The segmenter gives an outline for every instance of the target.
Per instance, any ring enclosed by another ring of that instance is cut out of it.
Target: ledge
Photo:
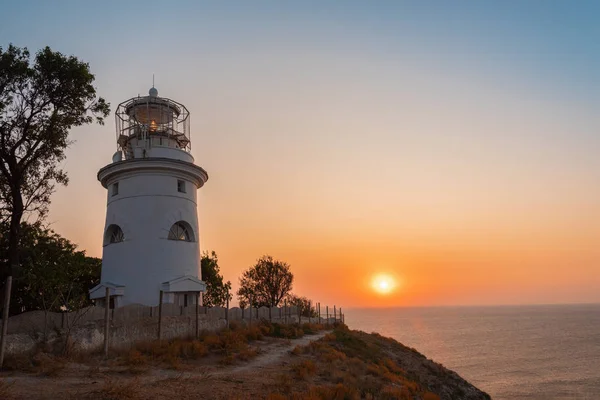
[[[106,189],[109,183],[115,176],[129,173],[144,172],[159,172],[170,171],[185,175],[199,188],[208,180],[208,174],[204,169],[192,163],[174,159],[166,158],[153,158],[132,159],[115,162],[108,165],[98,171],[97,178]]]

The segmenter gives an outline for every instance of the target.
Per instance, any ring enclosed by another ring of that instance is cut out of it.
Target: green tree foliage
[[[0,273],[2,279],[15,273],[19,266],[21,223],[24,214],[31,212],[42,218],[46,213],[56,184],[67,184],[67,175],[59,166],[65,157],[65,150],[72,141],[67,137],[71,128],[95,122],[102,123],[109,114],[109,106],[104,99],[96,96],[96,89],[92,84],[95,78],[90,72],[89,65],[72,56],[66,56],[47,47],[39,51],[31,61],[29,50],[10,45],[6,50],[0,49],[0,207],[3,217],[9,221],[7,252],[8,263],[4,264]]]
[[[212,251],[211,253],[205,252],[202,254],[201,263],[201,273],[202,279],[206,284],[207,290],[203,295],[203,305],[208,307],[221,306],[225,306],[228,298],[232,300],[231,289],[231,281],[224,282],[218,264],[218,258],[216,252]]]
[[[317,317],[318,315],[316,309],[312,304],[311,300],[306,297],[300,296],[291,293],[286,296],[285,301],[287,301],[288,306],[295,306],[299,308],[302,316],[307,317]]]
[[[275,307],[292,291],[293,275],[290,269],[290,265],[285,262],[273,259],[270,255],[265,255],[259,259],[255,265],[244,272],[239,281],[240,288],[237,292],[238,300],[242,308],[250,304],[254,307]]]
[[[88,293],[89,289],[100,283],[101,259],[86,256],[84,251],[77,251],[76,245],[49,229],[43,227],[40,223],[32,224],[23,223],[21,227],[20,260],[19,273],[13,287],[13,298],[10,309],[11,314],[16,314],[28,311],[37,310],[58,312],[78,310],[91,304]],[[0,225],[0,263],[5,265],[8,261],[8,223]]]

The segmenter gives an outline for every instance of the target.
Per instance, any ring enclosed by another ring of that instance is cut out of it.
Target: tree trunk
[[[3,304],[2,323],[0,343],[0,369],[2,369],[4,360],[7,337],[6,339],[7,334],[9,313],[10,297],[12,282],[12,276],[8,276],[6,280],[4,287],[4,299]]]
[[[5,291],[4,296],[5,298],[2,313],[2,336],[0,340],[0,369],[2,366],[4,357],[6,342],[6,335],[10,313],[10,302],[12,287],[12,280],[15,273],[19,268],[19,245],[21,230],[21,221],[23,214],[23,203],[20,191],[13,188],[12,195],[12,211],[10,223],[8,251],[8,264],[7,268],[4,272],[4,283]]]
[[[8,241],[8,264],[4,278],[17,274],[19,267],[19,254],[20,256],[19,246],[21,231],[21,222],[24,210],[22,196],[19,189],[12,188],[12,211],[10,221],[10,227]]]

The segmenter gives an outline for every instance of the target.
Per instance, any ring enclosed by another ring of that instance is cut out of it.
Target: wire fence
[[[254,324],[263,321],[282,324],[320,323],[330,327],[337,322],[346,322],[341,307],[322,306],[320,302],[303,307],[289,304],[286,300],[281,307],[230,307],[228,300],[225,307],[203,307],[199,303],[183,306],[163,302],[164,293],[160,292],[158,306],[146,306],[135,304],[110,309],[110,301],[105,302],[109,307],[94,306],[68,313],[58,313],[42,311],[33,311],[20,314],[9,318],[6,345],[7,354],[29,351],[42,341],[63,340],[67,337],[77,347],[82,350],[91,350],[102,349],[106,355],[111,349],[130,345],[137,341],[174,339],[175,338],[198,338],[203,331],[216,331],[227,328],[232,321],[244,324]]]

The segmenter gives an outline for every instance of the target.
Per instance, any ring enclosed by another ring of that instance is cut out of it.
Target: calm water
[[[449,307],[427,308],[346,309],[346,323],[353,329],[379,333],[393,338],[451,369],[476,386],[490,394],[495,400],[510,399],[600,399],[600,305],[503,306],[499,307]]]

